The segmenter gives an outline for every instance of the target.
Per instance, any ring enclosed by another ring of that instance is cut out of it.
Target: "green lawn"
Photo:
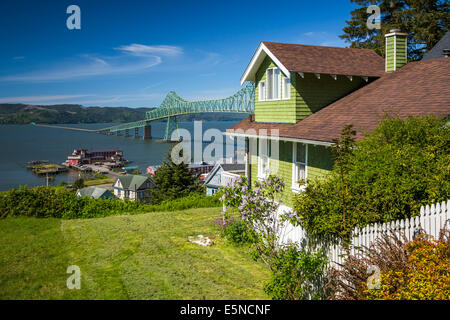
[[[245,248],[237,248],[220,238],[215,238],[215,245],[205,248],[187,241],[188,236],[201,234],[205,236],[216,237],[218,232],[212,220],[220,214],[220,208],[208,208],[166,213],[166,212],[118,216],[94,219],[67,220],[26,218],[8,218],[0,221],[0,299],[268,299],[261,288],[270,275],[265,266],[250,259]],[[78,265],[81,270],[81,290],[69,290],[66,286],[67,275],[66,270],[69,265]]]

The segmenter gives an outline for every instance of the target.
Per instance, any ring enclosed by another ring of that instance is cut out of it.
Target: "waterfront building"
[[[75,165],[75,166],[83,164],[94,164],[98,162],[114,162],[114,163],[123,161],[123,151],[119,149],[94,150],[93,150],[77,149],[72,152],[72,154],[67,157],[66,164],[71,165]]]

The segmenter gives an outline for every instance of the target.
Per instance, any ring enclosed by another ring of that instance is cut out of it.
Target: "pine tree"
[[[398,29],[409,34],[408,39],[408,56],[409,60],[420,60],[426,52],[430,50],[442,37],[450,28],[450,5],[448,0],[349,0],[361,7],[351,11],[351,20],[346,21],[347,26],[343,28],[344,34],[339,37],[350,43],[352,48],[365,48],[372,49],[382,56],[385,55],[384,47],[385,43],[384,35],[392,29]],[[366,11],[370,5],[376,5],[380,7],[381,13],[381,30],[374,29],[370,31],[367,27],[367,21],[370,15]]]
[[[152,191],[151,202],[156,204],[166,200],[171,200],[186,196],[193,192],[201,192],[202,190],[200,179],[189,172],[187,164],[183,162],[179,164],[174,163],[171,157],[171,151],[170,149],[167,158],[158,169],[153,177],[153,180],[158,187]]]

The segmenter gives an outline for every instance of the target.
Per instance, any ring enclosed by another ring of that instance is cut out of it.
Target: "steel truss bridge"
[[[216,113],[224,112],[229,113],[252,113],[254,110],[254,103],[255,85],[250,83],[231,96],[223,99],[196,101],[187,101],[183,99],[174,91],[169,92],[159,107],[153,110],[146,112],[146,118],[136,122],[128,123],[101,129],[95,132],[108,135],[121,135],[123,131],[126,136],[130,135],[130,130],[134,130],[134,137],[138,136],[140,128],[144,128],[143,139],[151,139],[151,129],[150,122],[160,120],[167,119],[164,140],[171,140],[172,132],[178,128],[177,120],[177,116],[200,113],[207,113],[211,112]]]

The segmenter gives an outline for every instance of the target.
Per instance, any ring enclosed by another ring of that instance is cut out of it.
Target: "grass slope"
[[[212,219],[220,214],[220,208],[203,209],[191,209],[183,211],[151,213],[132,216],[113,216],[105,218],[72,220],[22,218],[8,218],[0,221],[0,299],[267,299],[262,288],[263,282],[269,278],[269,272],[264,266],[251,260],[245,249],[234,247],[221,238],[215,238],[215,245],[205,248],[187,241],[188,236],[201,234],[212,237],[218,236]],[[69,265],[78,265],[81,270],[81,290],[66,289],[66,270]]]

